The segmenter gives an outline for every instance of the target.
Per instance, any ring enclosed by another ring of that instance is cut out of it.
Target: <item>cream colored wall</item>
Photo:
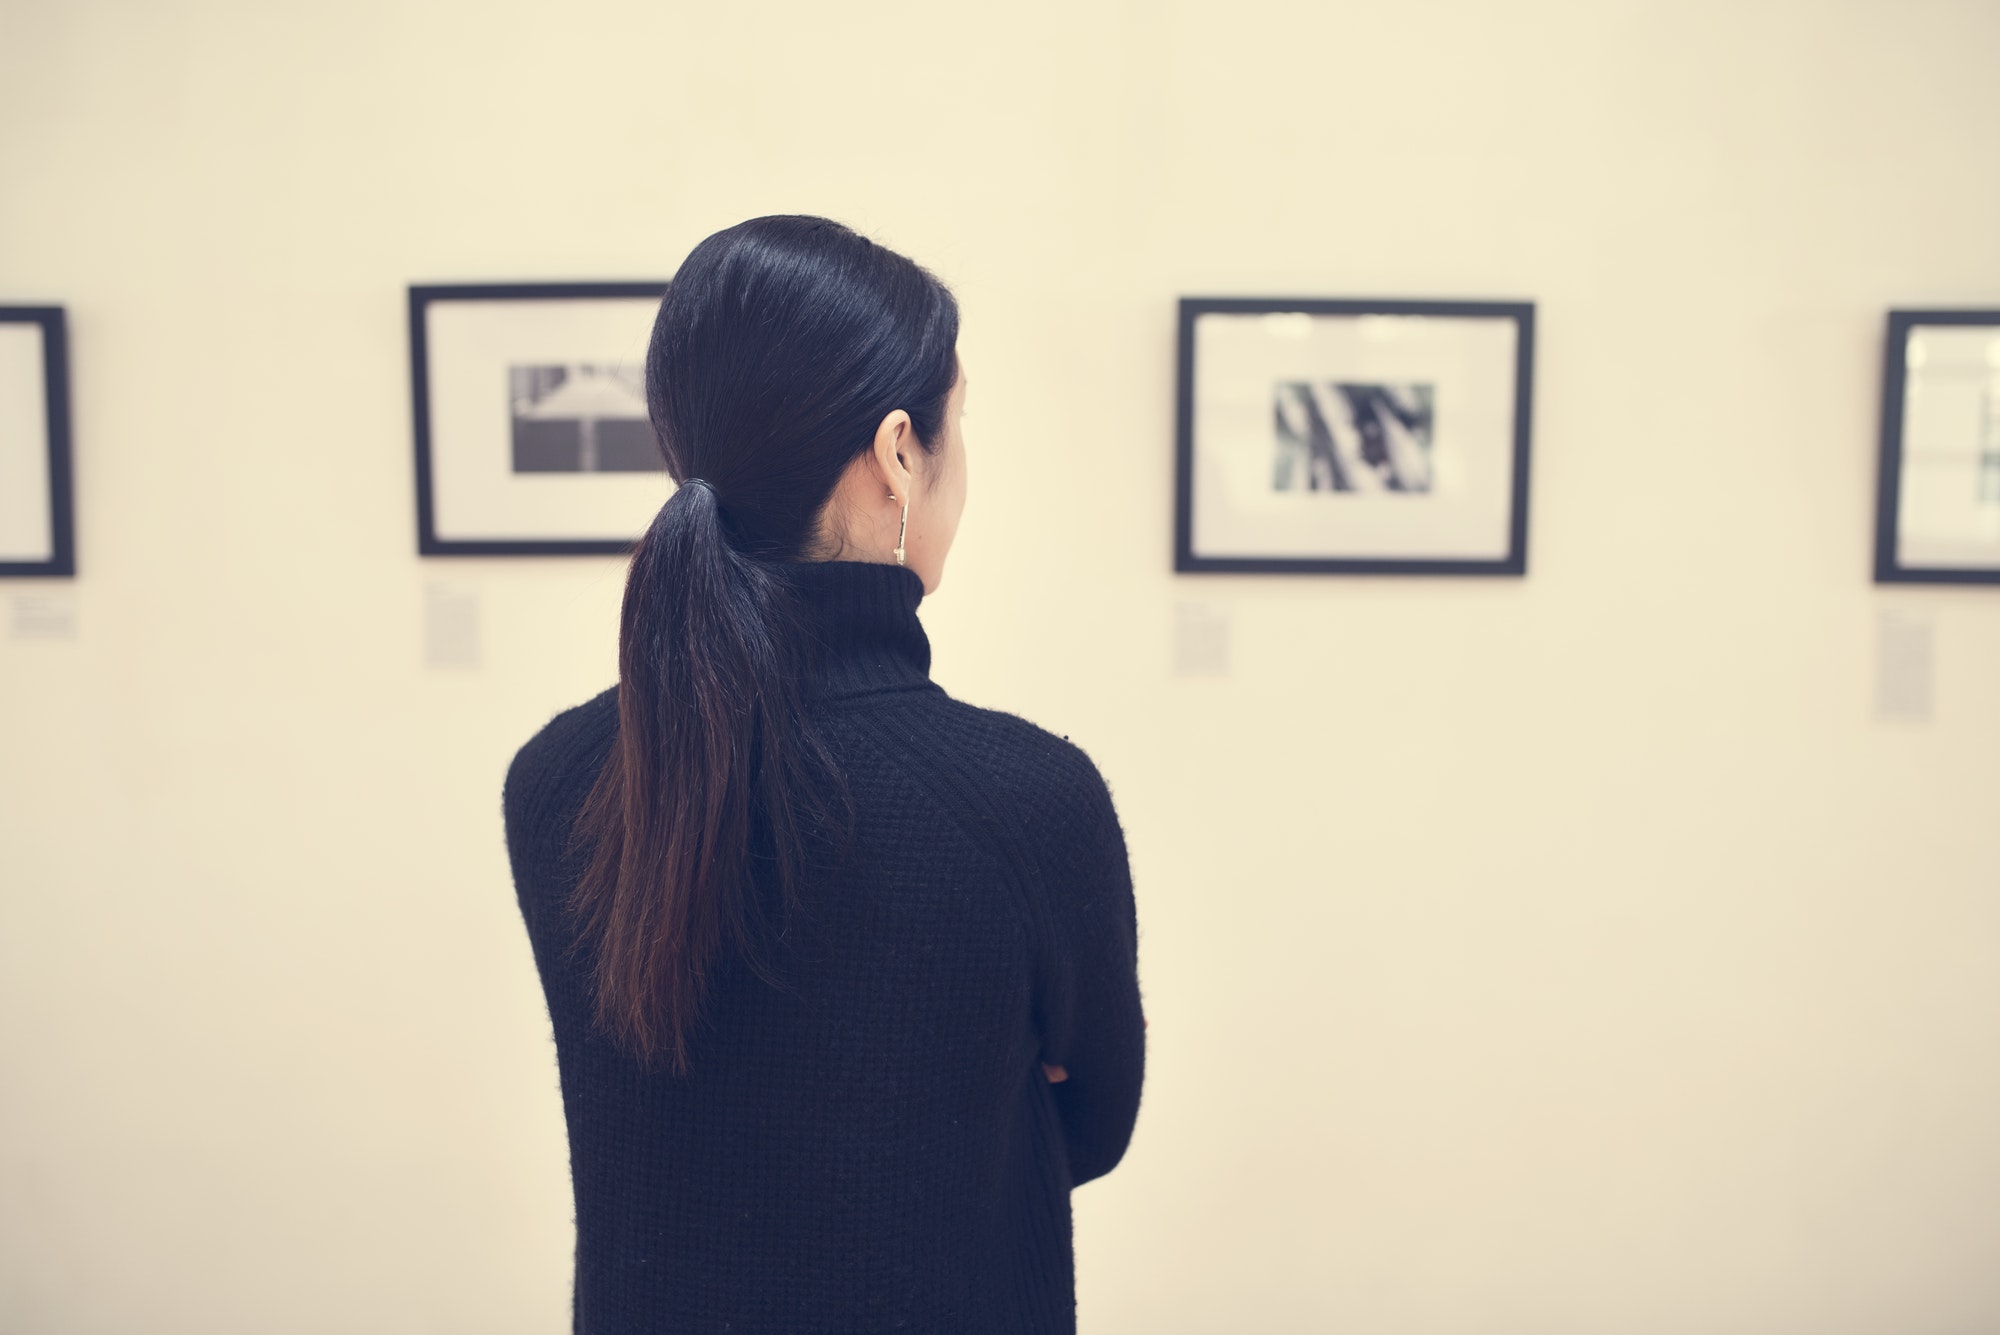
[[[1071,735],[1098,758],[1121,806],[1137,871],[1153,1052],[1144,1112],[1126,1165],[1076,1198],[1086,1332],[1952,1332],[2000,1324],[2000,590],[1878,591],[1868,581],[1880,324],[1891,304],[2000,303],[2000,4],[1857,3],[890,4],[96,3],[0,3],[0,300],[60,300],[73,321],[81,557],[74,640],[0,640],[0,1328],[12,1332],[538,1332],[565,1328],[571,1216],[552,1050],[501,847],[497,787],[510,751],[552,712],[609,682],[620,571],[613,560],[419,561],[414,553],[403,287],[411,281],[659,276],[712,229],[766,211],[839,216],[939,270],[965,303],[974,497],[946,588],[925,608],[943,684]],[[1531,297],[1541,311],[1531,577],[1519,582],[1179,577],[1168,573],[1173,298],[1195,293]],[[1878,615],[1927,621],[1937,646],[1934,720],[1888,725],[1872,713]],[[430,584],[479,600],[482,666],[426,670],[421,614]],[[1176,676],[1171,634],[1183,605],[1228,623],[1230,675]]]

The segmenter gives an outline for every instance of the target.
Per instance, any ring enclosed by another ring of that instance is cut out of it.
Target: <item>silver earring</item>
[[[906,498],[903,502],[898,541],[895,551],[898,566],[905,565],[905,539],[907,527],[908,503]],[[892,493],[891,500],[895,499]]]

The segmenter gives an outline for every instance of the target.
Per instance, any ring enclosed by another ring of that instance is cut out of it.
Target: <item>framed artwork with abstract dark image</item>
[[[1875,560],[1877,583],[2000,584],[2000,310],[1894,310],[1888,316],[1879,468]]]
[[[420,553],[427,555],[592,555],[628,552],[674,487],[657,450],[646,409],[643,368],[646,345],[666,282],[662,281],[411,286],[409,300]]]
[[[0,577],[67,577],[76,574],[66,323],[63,308],[51,306],[0,306]]]
[[[1248,298],[1185,298],[1179,312],[1175,570],[1189,572],[1523,575],[1526,561],[1534,312],[1530,303]]]

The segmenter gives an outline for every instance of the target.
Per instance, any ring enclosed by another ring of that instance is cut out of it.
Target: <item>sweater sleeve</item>
[[[541,921],[562,905],[582,868],[583,858],[570,845],[571,826],[579,805],[609,753],[616,725],[615,689],[556,717],[520,748],[506,772],[501,795],[504,833],[518,901],[538,948],[555,937],[554,923]],[[537,955],[545,969],[555,961]]]
[[[1066,801],[1047,817],[1043,834],[1051,938],[1036,1001],[1043,1047],[1041,1061],[1066,1068],[1067,1078],[1051,1087],[1064,1133],[1073,1185],[1108,1174],[1124,1155],[1135,1125],[1143,1079],[1145,1036],[1137,972],[1136,910],[1124,836],[1104,780],[1081,752],[1072,752],[1081,763],[1075,781],[1061,785]]]

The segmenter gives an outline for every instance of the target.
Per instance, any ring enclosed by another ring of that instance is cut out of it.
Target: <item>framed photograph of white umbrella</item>
[[[1523,575],[1526,570],[1534,306],[1518,302],[1232,298],[1186,298],[1180,302],[1176,466],[1175,570],[1184,572]]]
[[[419,553],[426,555],[616,555],[630,550],[673,488],[654,440],[646,409],[642,368],[650,329],[667,284],[663,281],[411,286],[409,296]]]
[[[1888,318],[1876,523],[1875,580],[1879,583],[2000,584],[2000,310],[1893,310]]]
[[[52,306],[0,306],[0,577],[68,577],[76,574],[66,323],[63,308]]]

